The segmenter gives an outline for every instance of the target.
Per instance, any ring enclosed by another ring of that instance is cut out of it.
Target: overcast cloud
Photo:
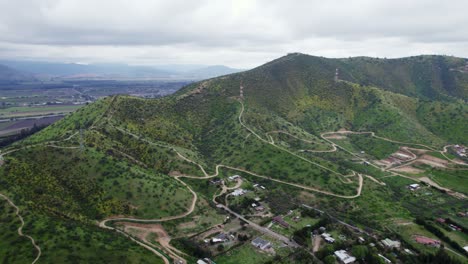
[[[274,0],[240,0],[236,1],[208,0],[0,0],[0,59],[27,59],[91,63],[96,62],[122,62],[132,64],[222,64],[234,67],[247,68],[256,66],[290,52],[297,52],[330,57],[368,56],[381,57],[397,57],[422,54],[441,54],[468,57],[468,0],[356,0],[352,1],[340,0],[297,0],[282,1]]]

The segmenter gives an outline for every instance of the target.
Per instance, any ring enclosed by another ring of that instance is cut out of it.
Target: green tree
[[[352,255],[358,259],[362,259],[361,260],[365,258],[369,252],[368,248],[366,246],[360,245],[355,245],[357,246],[353,246],[351,251]]]
[[[329,255],[323,259],[323,262],[326,264],[335,264],[336,262],[336,260],[334,256],[333,255]]]

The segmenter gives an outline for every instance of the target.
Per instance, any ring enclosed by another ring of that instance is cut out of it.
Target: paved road
[[[373,236],[371,234],[357,227],[340,220],[324,211],[318,209],[305,204],[302,204],[302,206],[308,209],[311,209],[321,213],[321,214],[325,214],[329,217],[335,221],[352,229],[361,233],[363,233],[369,236]]]

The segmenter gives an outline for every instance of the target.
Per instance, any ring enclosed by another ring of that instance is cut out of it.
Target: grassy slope
[[[27,211],[21,210],[22,214],[25,218],[26,225],[23,232],[34,237],[36,242],[42,248],[42,254],[39,261],[41,263],[154,263],[163,263],[163,261],[158,257],[118,234],[113,232],[108,232],[91,225],[84,225],[78,222],[54,218],[32,211]],[[30,240],[18,236],[16,230],[19,226],[19,221],[17,217],[12,214],[9,206],[4,207],[4,203],[2,203],[2,223],[0,226],[0,234],[2,234],[0,254],[0,262],[5,263],[30,263],[35,258],[37,253],[32,246]]]
[[[19,219],[15,214],[14,208],[9,205],[5,200],[1,200],[0,203],[0,247],[0,262],[5,263],[23,263],[32,262],[36,256],[37,253],[31,243],[30,240],[25,237],[20,237],[17,232],[17,229],[20,227],[21,223]]]
[[[114,214],[131,214],[142,217],[157,217],[179,214],[186,208],[192,196],[180,184],[166,175],[170,172],[179,171],[187,174],[201,175],[197,167],[178,158],[170,149],[175,148],[204,166],[210,173],[218,163],[246,168],[260,174],[342,194],[354,194],[356,185],[343,184],[337,175],[295,158],[249,134],[237,121],[241,105],[232,98],[239,94],[239,84],[243,82],[245,98],[244,122],[263,138],[267,138],[265,133],[274,130],[282,130],[297,135],[306,135],[317,142],[317,148],[326,150],[326,145],[318,139],[321,132],[345,128],[364,131],[374,131],[379,135],[399,140],[429,144],[439,147],[447,142],[466,143],[468,138],[463,133],[467,110],[466,105],[445,95],[462,96],[463,92],[442,84],[436,72],[428,76],[424,70],[421,77],[434,77],[430,92],[421,91],[422,84],[407,76],[393,73],[381,83],[374,82],[390,66],[375,66],[375,70],[349,62],[292,54],[250,71],[190,85],[173,95],[159,100],[147,100],[123,96],[106,98],[81,109],[37,134],[16,145],[63,139],[83,128],[86,151],[45,148],[30,149],[16,153],[3,169],[3,182],[10,191],[14,191],[31,210],[61,217],[68,217],[84,222]],[[420,214],[410,203],[395,204],[385,199],[401,187],[390,183],[390,189],[366,182],[362,197],[352,201],[324,198],[322,205],[364,225],[379,225],[391,217],[411,217],[407,210]],[[367,173],[367,168],[352,162],[343,152],[325,155],[301,154],[326,167],[344,174],[351,169]],[[346,65],[349,69],[344,69],[341,78],[356,82],[369,78],[369,84],[381,86],[389,91],[348,82],[333,83],[334,68]],[[79,135],[61,145],[79,145]],[[393,150],[394,146],[385,146],[385,151],[371,154],[381,156]],[[303,145],[296,142],[287,148],[294,151]],[[136,139],[114,127],[127,130],[137,135]],[[168,148],[150,144],[142,139],[160,143]],[[425,101],[429,98],[443,98],[443,102]],[[395,89],[402,85],[408,88],[408,92]],[[79,248],[83,242],[75,242]],[[291,142],[283,136],[282,141]],[[367,144],[361,140],[357,145]]]

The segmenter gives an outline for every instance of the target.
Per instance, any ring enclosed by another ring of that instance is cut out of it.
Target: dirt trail
[[[337,148],[335,144],[332,144],[332,149],[328,150],[315,150],[309,149],[303,150],[299,150],[299,152],[317,153],[329,153],[336,152],[337,150]]]
[[[41,248],[37,245],[35,241],[31,236],[24,234],[22,230],[25,224],[24,220],[20,214],[19,212],[20,212],[19,208],[6,196],[0,193],[0,197],[1,197],[5,200],[14,208],[16,212],[15,213],[16,215],[19,219],[21,223],[21,224],[17,231],[19,235],[27,238],[30,240],[33,246],[36,250],[37,251],[37,255],[35,259],[33,260],[32,264],[35,264],[39,259],[42,253]]]
[[[0,150],[0,155],[4,156],[21,150],[32,148],[40,146],[47,146],[57,148],[71,148],[69,149],[79,148],[74,146],[72,147],[65,147],[54,145],[57,143],[65,142],[70,140],[78,134],[80,132],[75,132],[75,133],[66,138],[62,140],[56,141],[50,141],[24,146],[18,148],[6,149]]]
[[[163,256],[161,254],[149,246],[134,239],[123,231],[107,226],[108,221],[117,222],[128,221],[144,223],[151,223],[167,221],[178,219],[188,216],[194,211],[198,197],[196,193],[184,182],[179,178],[206,179],[219,176],[219,168],[225,168],[246,173],[253,176],[292,186],[305,190],[315,192],[346,199],[352,199],[360,196],[362,191],[363,183],[363,175],[357,174],[359,183],[356,195],[340,195],[307,186],[288,182],[257,174],[240,168],[236,168],[220,164],[216,165],[214,174],[208,174],[202,165],[184,156],[174,148],[163,144],[159,144],[140,137],[124,129],[115,127],[118,130],[145,142],[149,144],[155,145],[160,147],[169,148],[177,154],[182,159],[199,167],[204,176],[180,175],[173,177],[186,187],[192,193],[193,197],[191,205],[185,213],[179,215],[166,217],[155,219],[140,219],[129,217],[112,217],[105,219],[99,223],[100,227],[117,231],[123,234],[139,244],[150,250],[159,256]],[[261,141],[288,153],[293,156],[300,159],[345,178],[356,175],[355,171],[352,175],[344,175],[340,173],[314,162],[288,150],[274,144],[273,138],[267,134],[269,140],[265,140],[249,127],[243,123],[242,117],[245,110],[243,102],[239,101],[241,105],[241,110],[238,117],[239,123],[247,130]],[[340,148],[348,152],[347,150],[332,142],[326,137],[329,134],[337,135],[338,134],[369,134],[374,137],[396,143],[420,146],[433,150],[432,148],[421,144],[416,144],[400,142],[377,136],[372,132],[355,132],[343,130],[336,132],[328,132],[320,134],[323,139],[332,145],[332,149],[323,151],[306,150],[312,152],[333,152]],[[283,131],[272,131],[268,133],[284,133],[305,142],[312,142],[307,140],[302,139]],[[52,145],[52,147],[60,147],[53,144],[61,141],[53,141],[40,144]],[[370,176],[365,176],[381,185],[383,183]],[[223,185],[223,189],[220,195],[226,192],[229,188]],[[69,140],[79,132],[77,132],[63,141]],[[10,150],[3,155],[19,150]],[[238,188],[242,182],[239,182],[234,188]],[[172,247],[173,252],[181,252]],[[397,173],[393,174],[409,178]],[[164,246],[170,247],[167,242]],[[106,112],[107,114],[110,110],[110,107]],[[162,257],[166,262],[168,260]],[[23,148],[33,147],[27,146]]]
[[[468,164],[462,161],[460,161],[453,159],[449,158],[446,154],[448,151],[448,147],[454,146],[452,145],[447,145],[445,146],[444,146],[442,151],[440,151],[440,152],[444,157],[452,162],[457,164],[460,165],[468,166]]]
[[[171,258],[184,262],[182,263],[187,263],[187,260],[181,256],[186,256],[186,254],[182,252],[170,245],[171,238],[163,228],[160,224],[145,224],[129,222],[119,222],[118,226],[119,225],[123,225],[125,233],[131,233],[131,229],[142,231],[135,236],[146,243],[155,246],[153,247],[158,247],[152,243],[148,240],[148,236],[152,233],[156,235],[156,240]]]
[[[314,165],[328,171],[340,176],[345,176],[340,173],[324,166],[312,161],[286,149],[274,144],[270,141],[265,140],[256,133],[250,128],[242,121],[242,117],[245,110],[245,108],[243,102],[239,100],[239,102],[241,105],[241,110],[238,117],[239,123],[246,129],[254,135],[260,140],[265,143],[269,144],[272,146],[276,147],[276,148],[304,161]],[[328,139],[327,142],[331,142]]]
[[[424,172],[424,170],[418,169],[411,166],[409,165],[411,164],[404,164],[404,165],[392,168],[391,170],[394,171],[405,173],[415,174],[419,174]]]
[[[316,235],[315,239],[314,237],[313,251],[314,253],[319,251],[320,245],[322,240],[320,236]]]
[[[365,175],[366,177],[377,183],[381,185],[386,185],[386,183],[380,181],[373,177],[369,175]]]
[[[123,235],[128,238],[134,242],[147,249],[154,253],[156,255],[162,258],[162,259],[165,263],[166,264],[171,264],[171,262],[162,254],[158,251],[152,247],[134,238],[125,232],[115,228],[104,225],[98,225],[102,228],[106,229],[113,230]]]
[[[427,164],[445,168],[448,161],[454,162],[449,159],[447,161],[430,156],[426,155],[422,156],[426,158],[419,158],[413,159],[408,162],[397,167],[391,168],[385,171],[391,172],[391,175],[385,177],[399,176],[417,182],[421,180],[414,178],[398,173],[398,170],[406,170],[411,168],[404,168],[413,163],[418,162],[422,162]],[[444,147],[443,151],[438,151],[431,147],[422,144],[402,142],[393,140],[383,137],[376,136],[374,132],[355,132],[342,129],[335,132],[325,132],[321,134],[322,139],[327,140],[331,145],[333,142],[327,139],[327,135],[345,134],[369,134],[374,137],[380,139],[398,144],[409,145],[417,146],[425,148],[428,150],[440,152],[441,154],[445,156],[443,152],[446,152],[449,145]],[[446,190],[448,194],[458,198],[466,199],[466,195],[442,187],[438,184],[427,178],[426,183],[435,187]],[[384,171],[384,169],[346,149],[338,145],[335,145],[339,148],[343,150],[357,158],[378,169]],[[406,150],[410,152],[415,156],[417,156],[408,149],[413,149],[415,148],[405,147]],[[422,149],[417,149],[418,152],[425,151]]]
[[[175,176],[174,178],[184,185],[192,193],[193,197],[192,202],[188,210],[185,212],[179,215],[152,219],[143,219],[128,217],[118,217],[120,216],[105,218],[107,219],[102,220],[99,224],[100,227],[108,227],[106,224],[109,222],[113,222],[128,221],[146,223],[152,223],[168,221],[183,218],[189,215],[194,211],[198,197],[198,196],[186,183],[179,179],[179,178],[184,176]]]

